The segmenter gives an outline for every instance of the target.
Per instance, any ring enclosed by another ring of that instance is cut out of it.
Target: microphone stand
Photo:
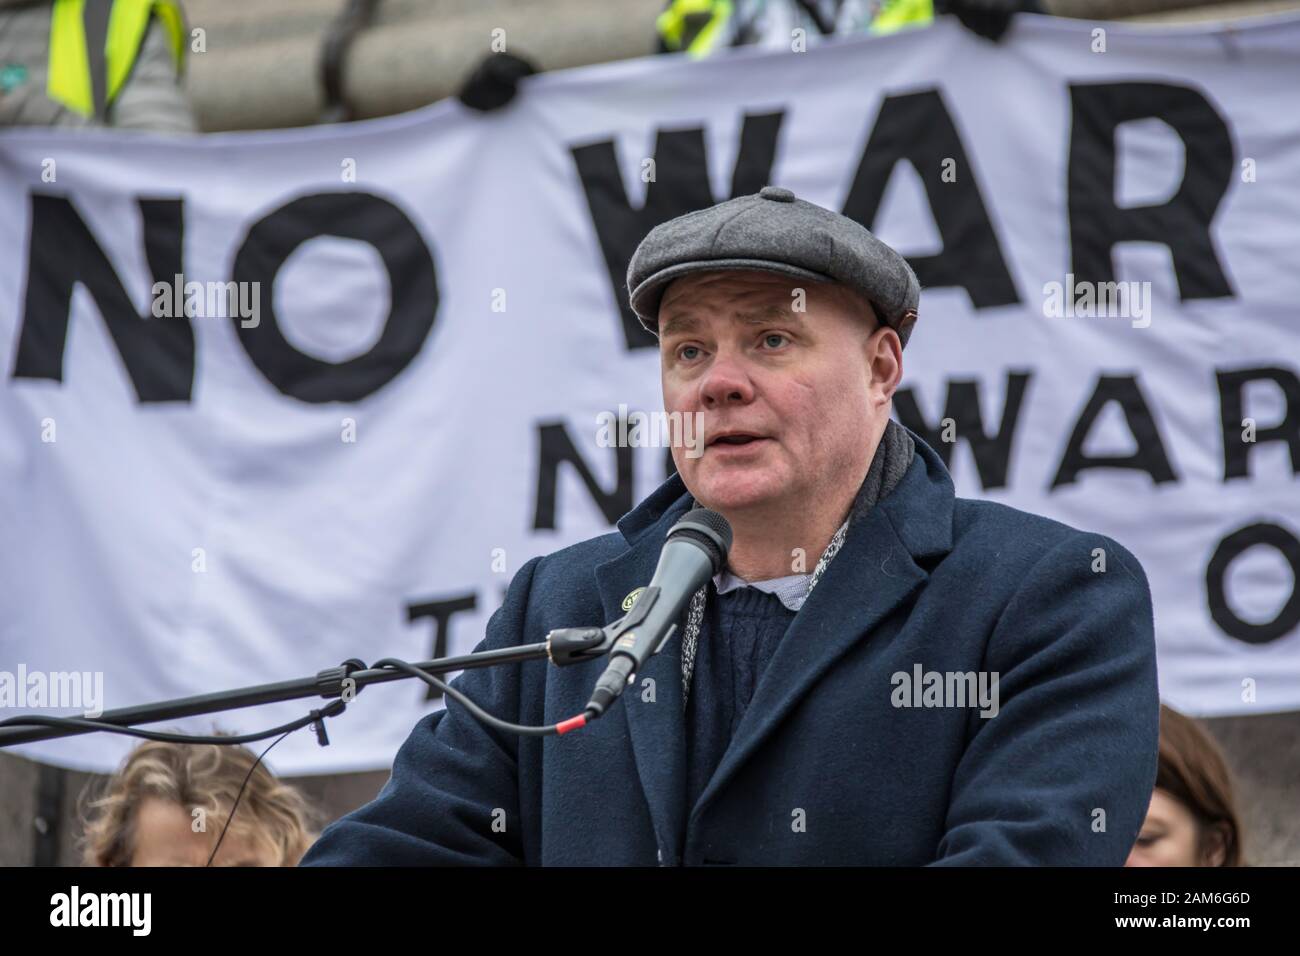
[[[265,684],[107,711],[94,719],[94,723],[128,727],[278,702],[315,697],[334,700],[332,704],[311,712],[316,733],[322,746],[329,744],[322,718],[341,714],[348,701],[365,686],[410,678],[416,675],[392,668],[371,668],[355,658],[306,678]],[[567,666],[607,654],[613,642],[605,627],[556,629],[543,642],[440,658],[415,664],[413,668],[431,675],[545,658],[558,666]],[[99,732],[106,728],[86,724],[57,726],[23,725],[21,714],[0,728],[0,748],[43,740]]]

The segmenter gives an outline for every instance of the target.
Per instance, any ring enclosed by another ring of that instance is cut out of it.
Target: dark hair
[[[1200,824],[1199,848],[1203,853],[1211,830],[1217,830],[1223,835],[1224,853],[1223,867],[1245,866],[1242,844],[1242,829],[1234,801],[1231,775],[1219,747],[1196,721],[1162,704],[1160,710],[1159,754],[1156,787],[1184,804]]]

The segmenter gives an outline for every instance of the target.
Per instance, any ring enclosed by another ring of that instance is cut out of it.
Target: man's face
[[[876,323],[868,305],[843,289],[765,272],[734,270],[691,274],[671,283],[662,299],[659,314],[662,389],[666,412],[703,413],[704,454],[691,458],[681,446],[672,449],[675,464],[690,492],[701,504],[727,514],[779,504],[794,506],[865,475],[869,437],[883,431],[901,369],[901,345],[894,331]]]

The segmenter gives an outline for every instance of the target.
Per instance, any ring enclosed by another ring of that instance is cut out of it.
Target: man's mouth
[[[767,437],[754,433],[736,431],[732,432],[724,432],[709,438],[706,444],[706,448],[723,446],[732,447],[741,447],[750,446],[768,440]]]

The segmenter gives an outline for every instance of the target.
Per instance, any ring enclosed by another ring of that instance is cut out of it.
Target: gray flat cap
[[[867,298],[881,319],[896,330],[905,346],[916,319],[921,286],[905,259],[855,220],[796,197],[789,189],[766,185],[759,193],[736,198],[680,216],[653,228],[640,243],[631,258],[626,281],[631,305],[646,330],[657,334],[659,305],[666,287],[675,279],[693,272],[727,269],[770,271],[806,280],[843,283]]]

